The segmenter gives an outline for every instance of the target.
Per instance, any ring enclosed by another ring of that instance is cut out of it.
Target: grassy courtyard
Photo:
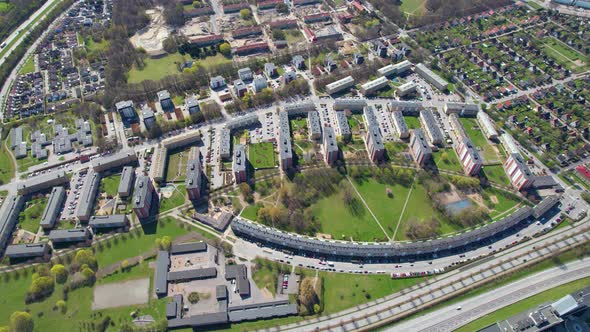
[[[426,1],[424,0],[403,0],[400,7],[400,10],[405,13],[409,15],[419,15],[424,9],[423,7]]]
[[[489,166],[484,166],[483,171],[488,179],[489,181],[508,186],[510,185],[510,181],[507,176],[505,171],[502,165],[491,165]]]
[[[419,118],[418,117],[410,116],[404,116],[404,119],[409,130],[410,129],[417,129],[421,127]]]
[[[443,170],[459,172],[463,172],[462,166],[458,159],[456,152],[451,148],[446,149],[442,149],[433,153],[433,159],[438,169]]]
[[[185,203],[187,196],[186,192],[185,185],[177,185],[172,194],[169,198],[162,197],[160,204],[160,213],[164,212],[177,207]]]
[[[166,174],[166,180],[169,182],[183,182],[186,178],[186,169],[188,162],[190,148],[179,150],[169,152],[168,157],[167,169]]]
[[[482,155],[486,162],[497,162],[501,160],[493,145],[489,142],[480,129],[479,125],[476,119],[472,118],[466,118],[462,117],[458,118],[465,129],[469,137],[473,143],[478,149],[481,155]]]
[[[100,191],[106,193],[108,197],[113,197],[117,195],[118,191],[119,181],[120,183],[121,175],[119,174],[115,174],[107,177],[102,178],[101,181],[100,187]]]
[[[248,148],[248,159],[254,168],[254,169],[258,169],[271,168],[276,166],[275,155],[273,143],[267,142],[262,143],[250,144]]]
[[[25,209],[24,209],[19,216],[19,226],[23,229],[30,232],[34,233],[38,232],[40,220],[44,210],[47,203],[47,197],[40,198],[34,199],[26,203]]]

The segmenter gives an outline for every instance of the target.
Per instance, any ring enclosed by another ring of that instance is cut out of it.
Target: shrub
[[[191,292],[188,297],[189,302],[193,304],[198,302],[200,299],[199,293],[195,292]]]

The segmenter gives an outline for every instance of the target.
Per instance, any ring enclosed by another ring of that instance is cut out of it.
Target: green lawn
[[[116,241],[111,240],[111,248],[105,245],[103,249],[96,252],[96,257],[100,267],[105,267],[120,261],[148,252],[156,247],[155,240],[164,236],[169,236],[173,239],[177,237],[188,233],[189,231],[179,226],[180,221],[170,217],[166,217],[155,223],[150,223],[139,228],[139,235],[135,235],[134,230],[131,234],[126,234],[125,239],[121,238]]]
[[[29,150],[26,157],[20,159],[16,159],[18,167],[19,172],[27,172],[30,167],[41,164],[42,163],[46,161],[44,160],[40,160],[36,158],[32,157],[31,153]]]
[[[420,122],[418,117],[408,116],[404,116],[404,119],[407,125],[408,129],[417,129],[421,127]]]
[[[166,180],[169,182],[183,182],[186,178],[186,169],[188,162],[190,148],[179,150],[168,153],[168,160],[166,174]]]
[[[527,4],[533,8],[533,9],[538,10],[542,9],[543,7],[536,2],[534,1],[529,0],[528,2],[527,0]]]
[[[566,295],[574,292],[586,287],[590,284],[590,277],[586,277],[551,289],[532,296],[498,310],[476,320],[456,330],[456,332],[469,331],[476,331],[488,326],[498,321],[506,319],[516,314],[535,307],[542,304],[560,299]]]
[[[386,236],[362,203],[355,205],[354,209],[343,207],[343,201],[340,194],[334,194],[319,201],[311,206],[312,212],[321,225],[322,233],[329,234],[335,239],[341,240],[370,241],[376,240],[381,241],[386,240]]]
[[[86,38],[85,41],[85,45],[88,51],[89,52],[93,53],[94,52],[107,52],[109,48],[109,43],[106,39],[102,39],[100,42],[96,42],[91,38]]]
[[[489,181],[508,186],[510,185],[510,181],[506,174],[506,173],[502,165],[490,165],[488,166],[484,166],[483,171],[488,179]]]
[[[586,65],[589,61],[587,57],[552,37],[542,39],[546,43],[542,45],[543,49],[547,54],[555,59],[557,63],[569,69],[577,72],[586,69]],[[574,63],[579,60],[582,63]]]
[[[44,197],[31,200],[32,201],[27,202],[26,207],[19,215],[19,224],[21,228],[30,232],[34,233],[38,232],[40,220],[44,210],[47,203],[47,198]]]
[[[3,184],[10,182],[15,175],[15,171],[13,161],[12,163],[12,158],[8,149],[6,142],[0,146],[0,183]]]
[[[186,199],[186,194],[185,185],[178,185],[171,196],[167,198],[162,197],[160,204],[160,213],[164,212],[177,207],[185,203]]]
[[[19,74],[22,75],[34,72],[35,71],[35,67],[34,56],[30,56],[26,61],[19,71]]]
[[[478,149],[484,158],[486,162],[501,161],[499,157],[491,143],[487,140],[483,133],[480,129],[479,125],[476,119],[472,118],[467,118],[461,117],[459,119],[466,131],[469,137],[473,143]]]
[[[438,169],[459,172],[464,172],[461,164],[459,161],[455,151],[451,148],[447,149],[440,149],[439,151],[433,152],[433,159]]]
[[[291,273],[291,266],[268,260],[259,258],[257,258],[253,261],[256,262],[256,268],[254,268],[252,274],[252,278],[256,284],[258,288],[262,289],[265,288],[274,296],[276,293],[278,282],[278,278],[281,271]]]
[[[401,11],[408,14],[418,14],[422,12],[424,4],[427,1],[423,0],[403,0],[401,5],[400,8]]]
[[[273,144],[269,142],[265,142],[261,143],[251,144],[250,143],[248,153],[248,159],[254,168],[254,169],[258,169],[271,168],[276,166],[275,155]]]
[[[486,200],[485,198],[486,202],[490,202],[493,195],[499,202],[492,205],[493,210],[490,214],[490,217],[494,218],[498,215],[509,209],[513,208],[514,206],[520,202],[520,201],[511,196],[510,194],[502,190],[497,189],[490,187],[483,190],[483,195],[486,195],[490,197],[490,200]]]
[[[112,197],[116,196],[118,192],[118,188],[121,177],[121,175],[119,174],[115,174],[101,179],[100,190],[105,193],[108,195],[106,196]]]
[[[232,60],[227,58],[221,54],[219,53],[214,56],[210,56],[205,58],[206,59],[201,59],[197,61],[196,62],[197,65],[200,65],[206,68],[213,66],[216,66],[226,64],[231,64]],[[193,67],[195,66],[194,64]]]
[[[250,205],[244,208],[244,209],[240,215],[241,217],[254,221],[258,220],[257,219],[257,213],[261,206],[256,204],[257,205]]]
[[[323,279],[324,291],[323,297],[324,303],[324,310],[323,314],[331,314],[358,305],[395,293],[401,290],[412,286],[420,282],[425,280],[425,278],[392,279],[388,274],[380,275],[357,275],[338,273],[331,273],[321,272],[320,274]]]
[[[128,83],[139,83],[146,80],[151,80],[158,81],[166,76],[179,73],[177,63],[184,63],[183,56],[178,53],[174,53],[157,59],[150,58],[146,58],[144,68],[140,69],[133,67],[128,74]]]

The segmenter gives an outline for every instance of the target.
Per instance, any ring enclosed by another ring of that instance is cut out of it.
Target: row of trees
[[[412,169],[396,167],[381,167],[379,168],[363,166],[352,166],[348,168],[348,175],[357,182],[361,183],[370,179],[374,179],[378,182],[384,184],[393,185],[398,184],[408,188],[412,184],[416,171]]]
[[[0,40],[4,40],[12,32],[35,11],[46,1],[40,0],[12,0],[8,2],[3,1],[8,10],[0,14]]]

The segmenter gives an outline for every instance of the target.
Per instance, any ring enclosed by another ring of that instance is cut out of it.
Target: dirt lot
[[[131,37],[130,41],[135,48],[144,48],[148,54],[152,56],[160,55],[164,53],[163,46],[163,42],[169,35],[171,30],[165,23],[163,15],[163,8],[158,7],[146,11],[146,13],[151,19],[151,23],[145,28],[138,31],[135,35]]]
[[[143,304],[147,303],[149,299],[149,291],[150,279],[148,278],[142,279],[132,280],[118,283],[114,283],[96,286],[94,290],[94,300],[92,304],[92,308],[93,310],[124,306]]]

